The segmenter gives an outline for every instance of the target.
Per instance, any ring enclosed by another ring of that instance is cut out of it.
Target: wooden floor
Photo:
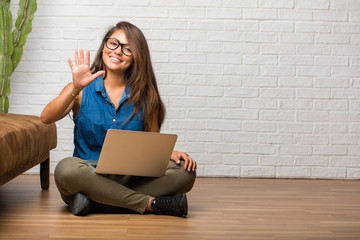
[[[189,218],[182,218],[147,214],[143,215],[129,213],[117,214],[92,214],[86,217],[77,217],[70,214],[61,200],[51,175],[50,191],[40,191],[39,176],[35,175],[23,175],[0,187],[0,239],[183,239],[245,239],[249,240],[258,239],[284,239],[288,240],[301,239],[342,239],[360,239],[360,181],[328,180],[249,179],[221,178],[198,178],[192,191],[188,194],[189,208]]]

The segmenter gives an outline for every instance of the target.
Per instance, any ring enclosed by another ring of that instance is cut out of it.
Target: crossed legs
[[[130,209],[143,214],[145,210],[149,210],[151,200],[156,197],[173,195],[187,192],[191,190],[195,181],[196,175],[195,171],[190,173],[185,170],[182,162],[178,165],[174,162],[170,160],[165,176],[157,178],[114,175],[107,176],[96,174],[87,164],[84,160],[74,157],[68,157],[59,162],[55,170],[55,181],[64,202],[68,204],[73,196],[78,193],[84,194],[93,201],[98,203]]]

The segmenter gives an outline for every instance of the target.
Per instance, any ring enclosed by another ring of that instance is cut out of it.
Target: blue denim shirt
[[[102,76],[101,76],[96,79],[88,86],[83,89],[82,96],[81,105],[79,113],[74,119],[75,126],[74,129],[74,143],[75,147],[73,156],[86,160],[98,160],[105,136],[108,129],[115,129],[139,131],[143,131],[143,113],[135,114],[132,119],[126,122],[133,112],[134,108],[133,104],[126,102],[130,95],[130,91],[129,87],[126,87],[120,100],[118,108],[115,110],[115,105],[111,102],[110,98],[106,91]]]

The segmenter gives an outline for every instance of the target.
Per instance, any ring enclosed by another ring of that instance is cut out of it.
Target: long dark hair
[[[106,78],[107,74],[105,65],[102,58],[102,51],[106,43],[106,38],[111,36],[116,30],[123,30],[125,33],[129,44],[132,51],[133,61],[132,65],[126,70],[125,77],[126,83],[130,88],[130,95],[129,102],[134,104],[134,111],[127,121],[129,121],[134,115],[139,113],[142,109],[144,113],[144,130],[149,130],[152,122],[152,116],[156,111],[158,114],[158,125],[160,130],[165,117],[165,107],[159,94],[156,78],[153,69],[150,56],[149,48],[145,37],[140,29],[131,23],[122,21],[110,28],[107,32],[104,37],[91,67],[91,72],[94,73],[100,70],[105,70],[104,80]]]

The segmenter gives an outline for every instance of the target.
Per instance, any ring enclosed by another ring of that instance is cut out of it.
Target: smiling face
[[[133,61],[133,57],[125,55],[122,51],[122,47],[130,48],[127,46],[120,46],[117,48],[113,50],[108,48],[105,43],[103,48],[103,52],[102,57],[104,63],[107,71],[112,72],[124,73],[131,65]],[[114,38],[118,40],[119,42],[123,44],[127,44],[128,43],[126,35],[124,31],[122,30],[116,30],[110,37],[110,38]],[[113,48],[113,44],[108,46]],[[111,42],[108,43],[111,44]]]

